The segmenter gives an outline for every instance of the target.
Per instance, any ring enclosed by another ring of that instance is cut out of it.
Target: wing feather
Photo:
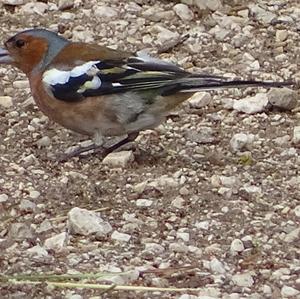
[[[53,68],[45,72],[43,76],[43,81],[52,91],[54,96],[58,99],[70,102],[82,100],[86,97],[125,92],[130,91],[138,91],[150,89],[157,89],[162,88],[175,80],[188,75],[184,70],[175,65],[151,58],[142,58],[137,56],[126,59],[98,61],[90,61],[77,66],[70,70],[57,69]]]

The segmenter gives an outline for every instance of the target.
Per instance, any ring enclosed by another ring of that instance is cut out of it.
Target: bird
[[[225,77],[198,73],[191,73],[176,65],[150,56],[142,51],[134,53],[112,49],[102,45],[80,42],[73,42],[54,32],[41,28],[35,28],[22,31],[9,38],[0,49],[0,64],[9,64],[24,72],[28,79],[30,84],[31,93],[39,109],[53,121],[68,129],[87,136],[93,139],[93,144],[85,147],[80,147],[65,155],[61,160],[65,161],[74,156],[79,156],[88,151],[97,152],[106,155],[127,143],[135,140],[141,131],[154,128],[161,124],[172,110],[192,96],[195,92],[225,88],[260,87],[267,88],[289,86],[295,84],[290,81],[277,82],[231,79]],[[105,138],[114,136],[124,137],[119,141],[108,148],[104,148]]]

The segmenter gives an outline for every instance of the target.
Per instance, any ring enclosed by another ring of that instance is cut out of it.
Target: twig
[[[192,288],[177,288],[149,287],[137,286],[121,285],[113,285],[115,290],[139,291],[144,292],[178,292],[199,291],[202,289]],[[91,289],[102,289],[107,290],[112,288],[112,286],[110,285],[97,284],[85,283],[76,283],[68,282],[64,283],[60,282],[54,282],[42,281],[50,286],[62,288],[68,288]],[[36,285],[42,283],[42,282],[31,281],[10,281],[11,283],[16,284]]]

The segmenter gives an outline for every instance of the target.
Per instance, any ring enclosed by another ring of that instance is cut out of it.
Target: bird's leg
[[[134,133],[129,133],[128,136],[115,144],[107,148],[104,148],[103,151],[103,157],[104,157],[110,153],[116,150],[122,146],[130,142],[132,142],[136,139],[139,134],[139,132],[132,132]],[[95,153],[100,152],[102,152],[101,151],[100,147],[99,150],[97,149],[94,150]]]
[[[93,153],[101,153],[104,157],[110,153],[114,151],[120,147],[130,142],[134,141],[137,137],[139,133],[137,132],[133,132],[135,133],[131,133],[125,138],[108,148],[104,148],[103,145],[103,138],[100,143],[100,137],[99,139],[97,135],[95,139],[94,137],[95,143],[85,147],[79,147],[72,151],[68,153],[64,154],[59,158],[59,162],[64,162],[71,158],[76,156],[80,156],[81,154],[89,151],[93,151]]]
[[[78,156],[83,153],[90,151],[94,151],[99,148],[102,148],[102,146],[104,142],[103,135],[98,132],[96,132],[93,138],[94,143],[88,146],[82,147],[81,146],[75,149],[70,152],[64,154],[60,157],[58,158],[59,162],[64,162],[73,157]]]

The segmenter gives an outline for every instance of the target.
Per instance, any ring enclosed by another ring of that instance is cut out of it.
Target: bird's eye
[[[21,48],[25,45],[25,41],[21,39],[18,39],[18,41],[17,39],[15,43],[16,47]]]

